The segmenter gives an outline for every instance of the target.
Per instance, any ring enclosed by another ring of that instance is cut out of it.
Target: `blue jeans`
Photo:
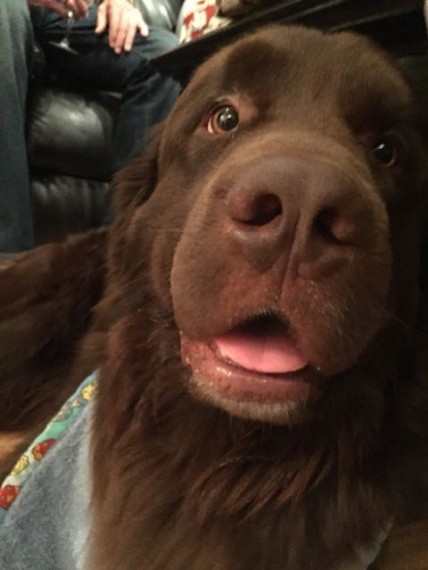
[[[51,45],[51,41],[59,41],[64,37],[65,21],[53,11],[37,8],[31,8],[31,23],[35,38],[43,50],[49,68],[59,74],[74,79],[83,87],[120,92],[122,97],[114,138],[112,174],[119,169],[146,146],[150,127],[164,119],[173,105],[179,93],[180,85],[170,77],[161,75],[150,62],[155,55],[175,47],[178,41],[175,35],[163,29],[151,28],[147,39],[137,35],[132,52],[118,55],[109,47],[107,33],[99,36],[94,33],[96,22],[96,10],[92,6],[88,18],[75,22],[70,38],[71,44],[79,54],[70,54]],[[26,157],[25,153],[24,124],[25,83],[29,60],[19,56],[17,66],[24,85],[19,103],[20,110],[18,114],[11,111],[7,125],[0,121],[0,143],[10,135],[13,139],[11,146],[15,150],[17,167],[5,178],[2,168],[10,169],[0,156],[0,252],[11,252],[29,248],[33,246],[31,214]],[[18,5],[22,12],[27,12],[24,18],[26,22],[15,35],[13,49],[31,42],[31,29],[25,0],[0,0],[0,6],[6,5],[6,14],[0,9],[0,22],[14,17]],[[4,95],[3,67],[1,67],[2,81],[0,85],[0,113],[9,108],[12,93]],[[0,28],[0,54],[4,51],[2,44],[3,23]]]
[[[25,107],[28,71],[31,64],[33,43],[30,17],[26,0],[0,0],[0,7],[0,253],[17,251],[30,248],[33,244],[33,229],[26,155],[25,132]]]

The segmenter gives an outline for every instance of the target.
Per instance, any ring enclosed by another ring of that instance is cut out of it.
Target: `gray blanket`
[[[94,404],[90,401],[76,421],[60,439],[34,471],[4,520],[0,525],[0,570],[82,570],[83,566],[90,521],[89,516],[90,486],[89,467],[89,430]]]
[[[91,494],[90,481],[90,427],[95,401],[90,401],[78,417],[34,470],[0,526],[0,570],[84,570],[84,566],[90,523],[89,507]],[[373,543],[354,553],[353,559],[342,565],[336,570],[365,570],[376,556],[387,533],[382,533]]]

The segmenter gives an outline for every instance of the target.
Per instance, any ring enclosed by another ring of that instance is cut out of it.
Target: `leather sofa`
[[[52,76],[44,65],[43,56],[35,46],[35,70],[30,81],[27,118],[27,142],[36,240],[38,244],[58,239],[69,233],[79,232],[103,224],[109,186],[112,134],[120,96],[116,93],[96,92],[82,89],[68,83],[67,77]],[[136,0],[148,24],[156,25],[174,31],[182,0]]]
[[[119,94],[86,91],[67,85],[67,78],[52,77],[41,67],[31,83],[28,111],[28,151],[31,177],[36,239],[39,244],[63,237],[66,233],[82,231],[102,225],[108,196],[112,132],[119,99]],[[220,46],[245,31],[271,22],[290,22],[316,26],[327,30],[352,29],[367,34],[399,56],[413,56],[427,52],[426,30],[423,14],[423,0],[377,0],[368,7],[366,3],[353,0],[268,0],[266,7],[233,22],[228,26],[186,44],[156,59],[155,64],[163,71],[177,76],[184,83],[193,68]],[[142,11],[147,22],[174,31],[183,1],[179,0],[134,0]],[[426,69],[425,59],[420,69]]]

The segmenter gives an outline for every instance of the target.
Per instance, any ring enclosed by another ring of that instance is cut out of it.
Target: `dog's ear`
[[[130,207],[133,209],[147,200],[153,191],[157,183],[158,175],[158,159],[163,129],[163,125],[158,125],[153,130],[151,134],[151,141],[147,149],[140,155],[135,158],[114,177],[113,184],[113,205],[115,217],[120,217],[126,214]]]
[[[47,413],[55,413],[58,400],[75,387],[67,385],[67,379],[77,353],[77,346],[90,325],[93,308],[102,295],[105,279],[106,231],[102,229],[70,238],[62,243],[48,244],[0,264],[0,398],[1,404],[0,431],[7,431],[27,429],[42,421]]]

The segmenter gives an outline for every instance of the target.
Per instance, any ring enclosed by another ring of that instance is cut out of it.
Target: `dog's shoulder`
[[[77,347],[90,325],[93,309],[103,293],[106,271],[105,266],[106,230],[102,229],[72,237],[63,242],[45,245],[1,263],[0,269],[0,395],[3,403],[0,424],[0,431],[19,431],[28,429],[52,415],[56,409],[49,404],[54,393],[62,397],[75,387],[65,385],[77,353]],[[57,406],[56,398],[53,397],[52,406]]]

